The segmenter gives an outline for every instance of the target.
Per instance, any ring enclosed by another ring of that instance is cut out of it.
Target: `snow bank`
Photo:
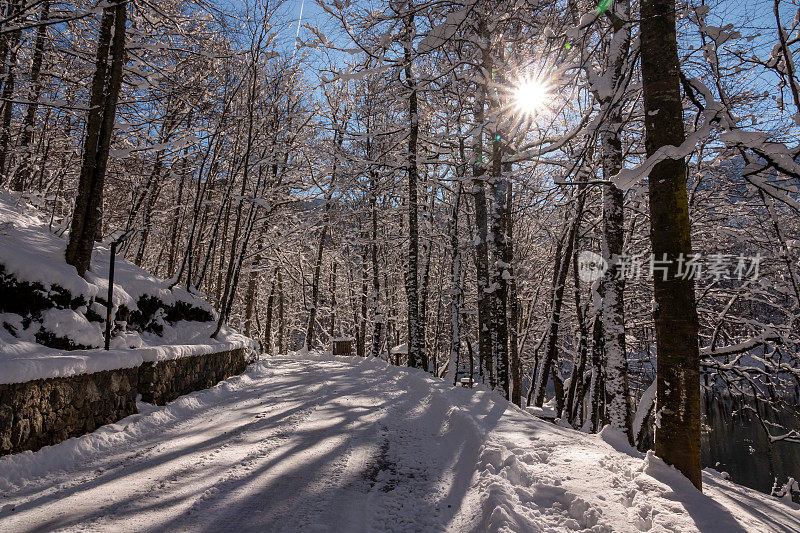
[[[91,265],[85,279],[80,277],[72,266],[65,264],[64,257],[67,241],[53,234],[44,221],[46,217],[33,206],[0,189],[0,263],[8,273],[18,280],[30,283],[41,283],[47,290],[57,285],[65,289],[75,296],[82,295],[88,300],[100,295],[104,299],[108,289],[109,247],[99,244],[95,245]],[[169,289],[169,282],[158,278],[118,256],[115,267],[114,306],[124,305],[133,309],[141,296],[150,296],[157,298],[168,305],[181,301],[213,313],[213,308],[199,297],[179,286]]]
[[[0,190],[0,262],[8,273],[19,280],[33,283],[40,282],[48,289],[55,285],[61,286],[72,294],[92,297],[97,294],[98,288],[77,275],[75,269],[67,266],[63,259],[66,246],[66,241],[53,235],[39,217],[36,209],[23,202],[17,204],[8,191]]]
[[[703,471],[704,493],[699,492],[683,475],[651,453],[642,454],[628,444],[626,436],[608,427],[596,436],[542,421],[480,386],[474,389],[452,388],[420,371],[392,367],[376,359],[334,358],[326,354],[318,354],[317,358],[347,361],[360,367],[380,368],[387,382],[412,394],[423,385],[431,390],[419,410],[437,412],[442,429],[457,423],[465,444],[478,439],[477,465],[464,465],[472,470],[471,485],[454,520],[442,529],[458,531],[517,531],[534,532],[557,531],[630,532],[649,531],[800,532],[800,507],[725,480],[721,474],[709,468]],[[431,451],[444,444],[437,440],[422,447]],[[456,421],[452,419],[453,409],[460,413]]]
[[[87,319],[87,306],[74,309],[53,307],[36,312],[35,320],[11,313],[0,313],[0,383],[4,384],[90,373],[138,366],[145,362],[155,362],[248,347],[254,351],[253,341],[224,326],[217,340],[209,338],[215,327],[214,322],[179,321],[173,324],[161,319],[159,323],[161,334],[130,331],[115,332],[110,350],[92,349],[62,351],[40,345],[36,336],[44,333],[72,342],[70,347],[91,348],[104,346],[103,323]],[[96,245],[93,255],[91,268],[84,280],[64,260],[66,240],[53,234],[36,208],[6,191],[0,190],[0,266],[16,281],[42,285],[46,292],[57,286],[68,291],[72,298],[82,296],[96,315],[105,316],[105,306],[92,299],[106,297],[110,250],[106,246]],[[168,281],[162,280],[117,256],[115,272],[114,306],[135,310],[141,297],[153,297],[165,306],[183,303],[217,316],[210,304],[179,286],[170,289]]]
[[[245,343],[241,342],[215,342],[217,343],[186,345],[172,345],[154,346],[135,350],[140,353],[144,362],[157,362],[195,356],[204,355],[245,347]]]
[[[234,334],[217,341],[207,338],[205,343],[197,344],[155,345],[132,349],[124,348],[106,350],[82,350],[60,351],[16,338],[0,327],[0,348],[2,352],[0,359],[0,384],[18,383],[40,379],[64,377],[139,366],[145,362],[156,362],[232,350],[245,347],[252,348],[250,340]]]
[[[42,327],[51,332],[58,332],[60,336],[68,338],[77,345],[92,346],[99,346],[104,343],[103,330],[100,323],[88,321],[85,316],[70,309],[62,309],[52,308],[42,312]]]
[[[0,327],[0,348],[2,352],[0,359],[0,384],[18,383],[40,379],[62,377],[99,372],[107,370],[130,368],[141,365],[143,361],[142,355],[135,350],[78,350],[63,352],[45,347],[41,345],[15,338]]]
[[[127,333],[112,339],[112,350],[106,351],[101,349],[64,351],[46,347],[35,342],[31,331],[27,329],[25,338],[16,338],[0,325],[0,384],[16,383],[42,379],[70,376],[138,366],[145,362],[156,362],[245,348],[252,353],[256,349],[255,342],[227,327],[223,327],[217,340],[209,338],[215,324],[180,322],[164,328],[164,335]],[[81,343],[92,340],[102,344],[102,334],[98,324],[86,321],[81,314],[68,310],[52,309],[45,312],[45,321],[58,322],[59,331]],[[0,323],[21,324],[22,317],[6,313],[0,315]]]
[[[36,452],[28,451],[0,458],[0,491],[13,491],[28,484],[38,476],[50,471],[62,469],[71,462],[90,459],[110,450],[121,449],[146,436],[161,433],[166,426],[184,421],[216,398],[224,396],[254,385],[253,376],[263,373],[263,369],[250,369],[246,374],[232,377],[214,387],[181,397],[166,406],[160,407],[137,401],[138,413],[115,423],[102,426],[90,434],[75,438],[71,438],[57,445],[45,447]]]

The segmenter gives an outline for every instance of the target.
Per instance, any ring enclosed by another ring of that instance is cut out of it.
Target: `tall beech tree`
[[[40,81],[47,32],[50,7],[50,0],[43,0],[39,18],[29,79],[29,85],[27,97],[28,101],[24,119],[21,130],[21,137],[19,142],[21,150],[21,159],[14,174],[11,184],[12,189],[19,191],[23,190],[26,182],[31,174],[31,155],[35,121],[42,87]]]
[[[685,158],[664,157],[649,173],[650,237],[654,261],[667,261],[659,265],[665,270],[653,270],[654,305],[653,314],[657,355],[657,421],[655,435],[655,454],[680,470],[698,489],[702,489],[700,438],[700,360],[698,340],[698,322],[693,279],[679,273],[680,261],[688,259],[692,253]],[[643,0],[641,7],[640,36],[646,136],[645,143],[647,156],[651,157],[664,147],[681,145],[685,139],[680,84],[680,67],[678,57],[674,0]]]
[[[633,443],[631,411],[629,405],[628,369],[625,336],[624,297],[625,279],[620,270],[624,239],[624,192],[612,182],[602,188],[602,254],[609,267],[603,280],[602,321],[606,362],[606,391],[609,397],[609,420],[614,427],[626,433],[630,442]],[[615,2],[612,10],[608,13],[613,32],[609,47],[607,71],[603,77],[603,86],[598,91],[598,99],[607,113],[600,129],[601,157],[604,176],[609,180],[623,168],[622,130],[624,125],[620,94],[626,83],[626,70],[630,44],[630,12],[629,1]]]

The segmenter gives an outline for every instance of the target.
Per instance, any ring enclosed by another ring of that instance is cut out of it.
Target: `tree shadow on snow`
[[[178,420],[130,445],[145,453],[108,450],[95,457],[76,461],[71,472],[84,475],[88,469],[104,471],[74,485],[61,478],[55,489],[37,483],[14,494],[20,501],[13,514],[35,513],[64,498],[85,499],[111,483],[139,483],[153,473],[151,484],[93,505],[90,510],[76,509],[34,525],[31,530],[67,529],[91,523],[134,524],[138,531],[187,530],[217,531],[224,529],[272,531],[321,530],[333,531],[442,528],[457,514],[470,483],[483,441],[469,418],[478,413],[482,429],[492,429],[508,406],[476,391],[458,391],[471,401],[468,414],[444,394],[442,382],[415,371],[357,361],[352,365],[315,363],[318,367],[262,383],[264,404],[252,400],[243,407],[237,403],[254,398],[251,390],[214,397],[190,414],[191,420],[202,421],[208,411],[227,407],[244,422],[227,433],[197,431],[201,424]],[[212,457],[233,441],[248,448],[245,456],[222,461]],[[158,469],[187,456],[197,456],[197,460],[160,478]],[[265,442],[248,442],[253,433],[276,429]],[[159,522],[141,523],[150,512],[158,515]],[[291,407],[268,402],[284,396]],[[308,394],[309,385],[322,384],[317,394]],[[200,391],[197,395],[204,401],[209,391]]]

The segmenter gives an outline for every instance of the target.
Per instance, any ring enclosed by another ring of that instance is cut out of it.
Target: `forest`
[[[609,426],[640,452],[649,450],[702,487],[701,441],[711,433],[710,412],[721,408],[760,437],[750,454],[795,453],[800,441],[800,191],[800,4],[793,0],[276,0],[3,0],[0,11],[0,187],[46,214],[48,231],[67,240],[63,258],[81,277],[90,274],[96,247],[113,245],[118,256],[212,304],[215,338],[228,326],[257,341],[263,358],[288,353],[307,355],[347,340],[354,356],[421,369],[449,386],[480,387],[561,426],[593,434]],[[760,472],[756,484],[774,496],[800,499],[798,463]]]

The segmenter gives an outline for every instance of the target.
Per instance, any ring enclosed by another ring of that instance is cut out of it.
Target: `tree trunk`
[[[0,125],[0,185],[5,181],[5,171],[8,160],[8,153],[11,121],[13,110],[13,97],[14,93],[18,51],[20,47],[21,33],[21,20],[15,21],[17,28],[11,32],[10,41],[8,45],[6,60],[6,69],[2,95],[2,121]],[[8,13],[19,15],[24,6],[22,0],[15,0],[9,4]]]
[[[125,48],[126,18],[126,2],[121,1],[116,4],[104,8],[100,28],[95,68],[90,99],[90,106],[81,171],[69,239],[65,255],[66,262],[75,267],[79,275],[84,276],[90,264],[93,245],[101,227],[103,188],[115,118],[118,97],[121,88]],[[109,53],[111,57],[110,73],[108,66]]]
[[[582,308],[579,276],[578,253],[577,249],[573,251],[573,278],[576,319],[578,331],[578,357],[577,361],[573,361],[573,366],[565,407],[567,420],[570,424],[574,425],[576,409],[576,405],[582,393],[581,388],[587,359],[588,343],[584,309]]]
[[[272,329],[274,302],[276,289],[277,267],[272,279],[270,291],[267,302],[267,308],[265,320],[264,345],[264,349],[269,355],[273,355]]]
[[[229,226],[231,210],[231,203],[227,198],[226,192],[226,198],[220,207],[220,211],[217,220],[220,216],[224,216],[224,221],[221,235],[217,237],[217,230],[216,226],[212,232],[208,246],[208,258],[213,258],[215,250],[220,250],[217,254],[218,260],[217,278],[215,286],[215,299],[218,308],[222,309],[222,292],[225,272],[226,254],[220,251],[225,249],[228,241]],[[197,277],[196,281],[189,285],[199,289],[206,271],[208,262],[204,262],[204,266],[201,269],[201,274]],[[205,215],[201,222],[199,235],[202,235],[205,224]],[[190,275],[192,271],[192,266],[190,260],[188,274]]]
[[[284,310],[284,291],[282,275],[279,269],[277,272],[278,298],[278,353],[283,355],[285,346],[284,345],[285,317]]]
[[[141,266],[144,258],[144,254],[148,241],[151,228],[151,216],[160,192],[160,182],[159,182],[162,165],[161,164],[161,157],[158,158],[152,172],[153,177],[151,186],[147,195],[147,200],[143,214],[142,230],[138,248],[134,261],[137,265]]]
[[[608,411],[610,424],[615,428],[625,433],[631,444],[633,439],[631,426],[632,422],[629,402],[628,369],[625,338],[624,299],[625,278],[620,271],[620,261],[623,249],[624,229],[623,203],[624,199],[623,192],[611,183],[603,187],[603,237],[602,241],[603,255],[608,267],[603,279],[603,290],[602,311],[606,373],[605,389],[609,399]],[[613,154],[608,161],[621,161],[621,151],[618,138],[611,140]],[[612,164],[607,176],[615,175],[621,169],[621,165]]]
[[[406,41],[404,52],[405,67],[404,71],[406,84],[409,91],[409,132],[407,158],[408,212],[408,234],[409,238],[408,251],[408,263],[406,275],[406,289],[408,305],[408,366],[422,368],[427,370],[427,364],[420,350],[421,341],[420,336],[419,289],[418,279],[419,273],[418,193],[418,175],[417,148],[419,129],[418,102],[416,81],[412,72],[412,42],[414,27],[414,11],[413,1],[408,1],[408,12],[405,22]]]
[[[476,275],[478,316],[477,320],[478,336],[478,350],[479,372],[483,380],[489,379],[490,388],[494,388],[495,382],[493,363],[493,344],[491,328],[492,306],[490,295],[486,292],[490,285],[488,255],[488,210],[485,183],[485,164],[483,150],[483,145],[485,114],[485,104],[489,80],[485,78],[491,75],[492,64],[490,53],[490,41],[485,21],[481,20],[478,31],[482,56],[481,60],[484,73],[474,101],[473,116],[473,137],[472,194],[474,202],[476,235],[473,240]]]
[[[577,204],[573,220],[566,238],[565,247],[561,255],[557,254],[555,265],[556,275],[554,281],[553,297],[551,308],[551,315],[548,326],[546,348],[538,371],[535,389],[535,405],[540,408],[544,402],[548,375],[553,373],[557,355],[557,342],[560,322],[561,310],[567,276],[572,258],[573,249],[582,219],[583,206],[585,195],[580,191],[576,198]],[[560,399],[556,390],[556,399],[559,411],[563,409],[563,395]]]
[[[620,262],[623,250],[624,234],[624,193],[612,183],[602,188],[603,210],[602,241],[602,255],[608,266],[603,281],[602,311],[606,373],[605,388],[610,401],[608,407],[610,424],[628,436],[629,443],[633,444],[632,423],[629,401],[628,370],[625,339],[624,300],[625,279],[620,270]],[[615,15],[611,18],[614,32],[610,46],[611,90],[603,103],[609,109],[608,116],[600,132],[603,172],[608,181],[623,168],[623,155],[621,138],[622,128],[622,104],[614,98],[623,78],[623,70],[630,45],[629,8],[627,0],[614,4]]]
[[[491,389],[495,387],[494,369],[492,363],[492,336],[490,327],[491,323],[491,299],[487,291],[489,286],[488,249],[488,214],[486,193],[482,176],[484,169],[478,169],[474,175],[472,186],[472,192],[475,208],[476,237],[474,241],[477,284],[478,316],[477,322],[478,332],[478,349],[479,371],[484,380],[488,378]]]
[[[317,249],[312,280],[312,287],[311,304],[309,308],[309,315],[306,330],[304,348],[309,351],[313,346],[314,342],[314,335],[318,308],[320,276],[324,249],[324,245],[328,230],[328,217],[330,206],[330,198],[326,198],[324,221]]]
[[[503,153],[506,149],[504,135],[497,126],[501,108],[505,103],[503,98],[497,95],[497,91],[493,91],[492,106],[492,120],[495,124],[492,146],[492,168],[490,185],[491,195],[490,225],[491,233],[492,262],[490,271],[492,320],[491,325],[493,341],[494,357],[498,385],[506,399],[510,399],[508,336],[508,280],[510,276],[510,263],[506,262],[507,256],[508,236],[506,230],[508,215],[506,210],[508,201],[509,187],[510,163],[503,164]],[[490,71],[495,84],[499,86],[505,86],[505,74],[501,71],[497,73]],[[502,65],[504,61],[504,46],[501,42],[497,47],[498,62]]]
[[[2,32],[0,35],[0,78],[5,77],[9,45],[9,32]],[[10,2],[5,1],[0,4],[0,14],[4,19],[13,16],[14,4]],[[0,102],[0,107],[2,106],[2,102]]]
[[[380,355],[382,331],[383,325],[383,314],[380,307],[380,286],[378,262],[377,227],[377,177],[374,169],[371,173],[370,187],[371,191],[370,199],[371,219],[371,241],[372,289],[373,293],[372,300],[374,309],[373,322],[372,352],[372,356],[377,357]],[[370,158],[372,157],[370,149]]]
[[[461,298],[461,258],[459,246],[458,225],[458,215],[463,187],[460,181],[459,182],[454,200],[452,216],[450,226],[451,277],[449,295],[450,341],[448,361],[448,377],[447,382],[451,382],[456,386],[461,339],[459,319],[460,315],[459,310]]]
[[[595,433],[601,430],[604,420],[603,416],[605,405],[605,391],[603,366],[603,343],[602,318],[601,311],[597,310],[593,320],[592,335],[593,339],[591,357],[592,371],[589,389],[589,425],[590,432]]]
[[[700,444],[700,401],[698,323],[693,280],[678,277],[679,258],[686,259],[692,252],[684,158],[664,160],[655,165],[649,176],[649,192],[652,251],[656,260],[669,260],[665,274],[654,272],[654,317],[658,366],[657,385],[657,418],[659,422],[655,437],[655,454],[682,472],[698,489],[702,488]],[[685,140],[680,88],[674,0],[643,0],[641,8],[640,37],[647,155],[651,156],[662,146],[678,146]]]
[[[428,371],[433,370],[433,365],[429,358],[427,339],[428,297],[429,291],[432,244],[428,241],[423,247],[424,258],[421,279],[419,303],[419,322],[420,354],[421,360],[425,362],[423,367]]]
[[[361,300],[359,322],[359,335],[357,339],[356,351],[359,357],[366,357],[366,338],[368,309],[369,297],[368,299],[369,283],[369,259],[367,245],[362,245],[361,250]],[[362,235],[362,241],[366,243],[368,239],[368,234],[365,230]]]
[[[245,306],[244,335],[249,338],[252,327],[253,316],[254,308],[257,297],[258,282],[260,275],[259,267],[262,259],[259,251],[252,262],[249,274],[248,284],[245,295]],[[273,291],[274,289],[274,280],[273,282]]]
[[[508,302],[508,289],[507,280],[510,276],[510,264],[506,264],[507,252],[506,253],[507,242],[506,225],[508,216],[506,212],[507,199],[509,186],[508,178],[502,174],[509,172],[508,165],[502,165],[502,144],[499,138],[501,134],[496,134],[493,145],[491,226],[493,259],[491,286],[492,316],[491,328],[494,342],[497,382],[506,399],[510,399],[509,374],[508,333],[507,306]]]
[[[183,201],[183,191],[188,169],[188,163],[187,159],[188,151],[188,147],[184,149],[183,158],[181,164],[181,173],[175,199],[176,212],[172,222],[169,252],[167,266],[167,276],[171,278],[175,275],[175,258],[178,244],[179,232],[183,225],[184,212]]]
[[[509,341],[510,357],[511,402],[521,407],[522,389],[522,368],[519,353],[519,308],[514,263],[513,238],[513,219],[512,215],[513,193],[513,185],[510,181],[507,198],[506,217],[507,217],[506,230],[507,240],[504,261],[508,266],[511,275],[509,285],[508,303],[509,307],[509,321],[510,337]]]
[[[334,259],[330,280],[330,306],[331,312],[330,311],[329,338],[334,338],[336,331],[337,312],[336,291],[337,269],[337,263]]]

